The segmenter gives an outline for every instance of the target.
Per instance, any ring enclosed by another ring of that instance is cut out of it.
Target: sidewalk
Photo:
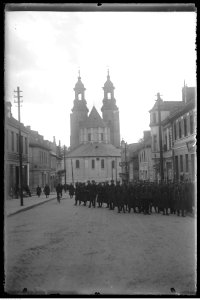
[[[5,200],[4,205],[5,203],[4,208],[5,216],[10,216],[19,213],[19,212],[27,210],[39,205],[40,205],[46,202],[53,200],[57,198],[57,196],[55,192],[54,193],[52,192],[47,199],[43,193],[39,198],[37,195],[32,195],[32,197],[27,197],[23,198],[23,206],[21,206],[20,199],[21,198],[15,199],[13,199]]]

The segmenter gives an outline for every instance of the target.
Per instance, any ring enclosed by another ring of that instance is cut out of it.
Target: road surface
[[[12,294],[76,294],[88,295],[97,293],[104,294],[126,295],[153,294],[171,295],[173,292],[182,295],[195,293],[196,264],[195,247],[195,219],[191,217],[165,216],[158,214],[147,215],[130,213],[117,213],[117,209],[111,211],[105,207],[101,208],[90,208],[83,206],[74,206],[74,200],[65,196],[59,205],[55,200],[5,219],[5,292]]]

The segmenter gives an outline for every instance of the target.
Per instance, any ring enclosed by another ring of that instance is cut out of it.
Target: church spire
[[[109,69],[108,67],[107,72],[107,80],[110,80]]]

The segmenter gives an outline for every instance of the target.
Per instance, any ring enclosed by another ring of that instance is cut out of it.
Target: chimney
[[[145,141],[148,137],[152,136],[151,135],[151,131],[147,130],[149,131],[143,131],[143,137]]]
[[[195,99],[196,89],[195,87],[189,87],[185,84],[185,80],[184,83],[184,87],[182,89],[182,100],[185,104]]]
[[[53,143],[56,144],[56,140],[54,135],[53,138]]]
[[[31,130],[31,126],[27,126],[25,127],[29,130]]]
[[[8,118],[12,117],[11,108],[12,105],[11,102],[6,101],[6,115]]]

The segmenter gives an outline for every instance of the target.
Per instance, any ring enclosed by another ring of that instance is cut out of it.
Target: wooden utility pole
[[[71,163],[72,173],[72,177],[73,187],[74,185],[74,181],[73,168],[73,163],[71,158]]]
[[[157,93],[157,98],[158,112],[158,116],[159,132],[159,140],[160,156],[160,169],[161,183],[162,183],[164,179],[163,164],[163,157],[162,140],[162,136],[161,123],[161,119],[160,102],[161,102],[160,93]]]
[[[65,180],[65,186],[66,184],[66,165],[65,154],[65,150],[66,148],[64,144],[64,170],[65,174],[64,172]]]
[[[23,97],[19,94],[22,92],[18,86],[16,91],[13,92],[18,94],[13,96],[15,97],[13,98],[17,98],[17,101],[14,101],[14,103],[17,103],[18,107],[18,113],[19,131],[19,183],[20,199],[20,203],[22,207],[23,205],[23,182],[22,165],[22,141],[21,132],[20,109],[20,103],[24,102],[23,101],[19,99]]]

